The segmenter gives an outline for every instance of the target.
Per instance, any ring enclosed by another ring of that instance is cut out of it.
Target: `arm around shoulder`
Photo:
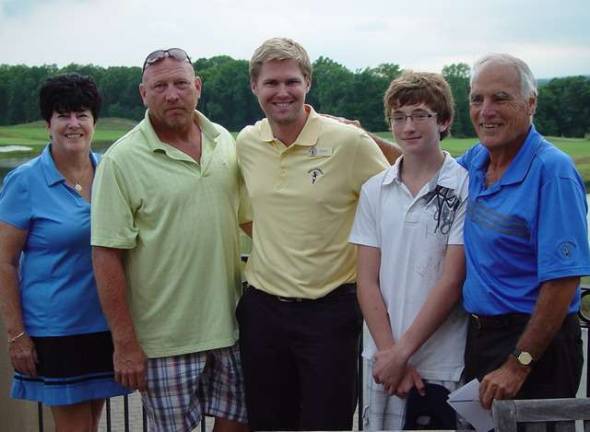
[[[393,165],[397,159],[401,156],[402,152],[401,148],[395,143],[387,140],[371,132],[367,132],[371,138],[378,146],[382,152],[389,163],[389,164]]]

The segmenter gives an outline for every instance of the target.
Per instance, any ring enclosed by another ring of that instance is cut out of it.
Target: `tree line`
[[[92,76],[96,81],[103,97],[102,117],[117,117],[139,120],[144,116],[144,108],[138,93],[137,86],[141,79],[141,67],[107,67],[71,64],[62,68],[52,65],[35,66],[15,65],[0,65],[0,125],[6,125],[30,122],[39,119],[38,100],[38,89],[46,78],[59,73],[76,72]],[[380,131],[387,129],[383,113],[382,97],[390,81],[400,75],[402,70],[398,64],[388,63],[353,71],[326,57],[320,57],[313,63],[313,84],[306,100],[318,111],[359,120],[367,130]],[[230,130],[235,131],[262,118],[262,113],[249,87],[248,62],[227,56],[198,59],[193,65],[203,82],[203,88],[199,109],[212,120],[223,125]],[[577,76],[553,79],[540,86],[535,123],[542,134],[554,136],[581,137],[590,132],[590,77]],[[469,91],[470,67],[463,62],[445,66],[441,72],[452,88],[456,106],[456,115],[452,130],[453,135],[459,137],[475,137],[469,117],[468,95]]]

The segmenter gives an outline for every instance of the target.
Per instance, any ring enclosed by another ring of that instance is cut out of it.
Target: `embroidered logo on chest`
[[[313,168],[309,170],[308,169],[308,174],[310,177],[312,185],[313,184],[315,184],[318,179],[325,174],[323,172],[320,168]]]

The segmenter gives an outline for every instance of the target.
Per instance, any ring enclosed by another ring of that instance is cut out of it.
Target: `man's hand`
[[[500,400],[513,398],[518,392],[522,386],[530,372],[530,367],[520,365],[511,355],[506,362],[499,368],[487,374],[483,379],[480,385],[479,394],[482,406],[486,409],[490,409],[494,399]]]
[[[9,344],[9,353],[12,365],[16,371],[29,376],[37,377],[36,366],[38,362],[36,350],[32,341],[28,335],[25,334]]]
[[[400,383],[406,372],[407,361],[409,357],[403,350],[400,344],[394,344],[391,348],[377,352],[374,357],[373,372],[373,377],[376,383],[383,384],[388,393],[393,394]]]
[[[403,399],[405,399],[412,388],[415,387],[419,394],[423,396],[425,395],[425,385],[420,375],[413,366],[407,366],[403,378],[395,391],[389,394],[394,394]]]
[[[146,388],[146,357],[140,345],[137,342],[124,344],[116,345],[114,350],[113,359],[115,375],[115,380],[122,385],[131,389],[136,389],[143,392]]]

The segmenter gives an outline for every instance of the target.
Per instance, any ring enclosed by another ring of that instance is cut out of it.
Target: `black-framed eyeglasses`
[[[422,123],[433,117],[437,115],[436,113],[418,112],[410,114],[398,113],[393,114],[390,118],[391,123],[397,126],[405,124],[407,119],[409,118],[415,123]]]
[[[142,74],[145,72],[146,68],[168,57],[172,58],[179,61],[185,61],[189,63],[192,63],[190,58],[186,52],[182,49],[178,48],[171,48],[163,50],[156,50],[150,53],[146,58],[143,65]]]

